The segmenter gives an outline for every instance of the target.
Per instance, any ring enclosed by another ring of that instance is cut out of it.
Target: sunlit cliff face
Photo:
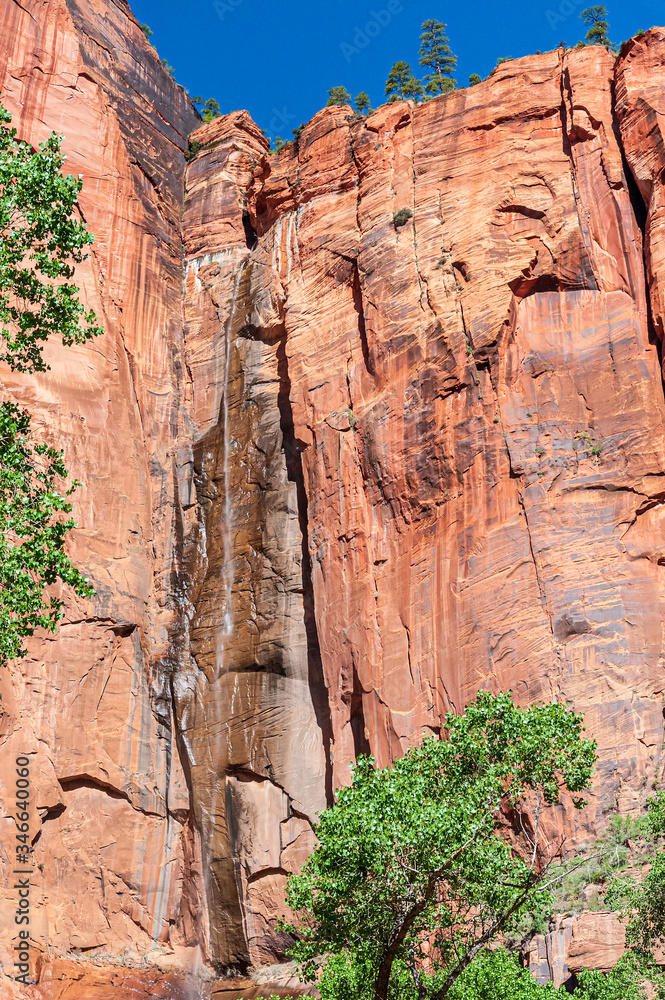
[[[185,96],[162,69],[126,8],[79,0],[3,2],[0,89],[22,137],[37,143],[53,128],[64,133],[69,170],[85,175],[80,207],[97,240],[78,282],[106,328],[105,338],[73,351],[50,347],[51,373],[32,381],[2,372],[3,384],[60,442],[77,479],[75,557],[98,590],[89,606],[71,604],[58,637],[34,640],[28,657],[3,684],[2,732],[6,751],[33,755],[38,778],[36,932],[45,946],[143,954],[157,942],[183,962],[203,958],[238,968],[282,958],[284,943],[276,929],[286,877],[313,847],[312,823],[361,752],[387,763],[482,688],[512,689],[521,701],[561,698],[583,712],[602,755],[582,837],[602,827],[607,810],[639,805],[660,771],[665,410],[658,352],[662,325],[662,115],[665,37],[658,29],[629,44],[617,63],[604,48],[558,51],[504,64],[484,83],[422,105],[392,104],[361,120],[339,106],[319,112],[294,144],[274,155],[245,111],[198,128],[201,150],[187,165],[184,153],[198,120]],[[10,945],[11,929],[0,924],[0,949]],[[392,220],[402,208],[412,213],[402,226]]]

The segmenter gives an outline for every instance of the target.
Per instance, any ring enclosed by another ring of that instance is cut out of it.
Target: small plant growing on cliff
[[[0,357],[12,371],[28,373],[48,371],[43,355],[44,341],[57,333],[65,346],[82,343],[102,333],[93,311],[86,311],[78,298],[78,290],[71,282],[75,266],[87,257],[84,250],[94,239],[76,215],[76,205],[83,179],[62,175],[61,139],[54,134],[35,151],[27,144],[16,141],[16,130],[8,128],[12,118],[0,104],[0,330],[4,345]],[[65,516],[72,512],[69,498],[79,483],[65,483],[68,475],[61,452],[45,444],[31,444],[31,416],[9,400],[0,402],[0,665],[24,653],[23,640],[41,626],[53,632],[63,616],[61,599],[45,594],[45,588],[61,581],[82,597],[91,596],[93,589],[64,553],[64,542],[75,521]]]
[[[481,83],[481,77],[476,73],[474,73],[469,75],[469,86],[474,86]]]
[[[572,794],[577,809],[586,804],[577,796],[588,786],[596,756],[596,744],[584,738],[582,717],[559,704],[517,708],[509,694],[480,693],[460,716],[449,712],[444,721],[445,739],[427,738],[388,768],[378,769],[372,757],[361,756],[353,768],[351,785],[338,790],[334,805],[322,813],[315,830],[318,844],[300,874],[288,877],[287,900],[295,919],[281,928],[297,936],[290,953],[299,964],[301,979],[316,983],[325,1000],[355,997],[365,1000],[467,998],[466,983],[492,958],[486,949],[528,912],[549,899],[549,872],[554,856],[540,836],[544,811],[558,802],[562,788]],[[510,830],[509,816],[522,817]]]
[[[393,212],[392,222],[395,229],[402,227],[413,217],[413,212],[407,208],[403,208]]]
[[[153,35],[153,32],[147,24],[143,23],[140,27],[148,42]]]
[[[191,161],[195,158],[200,151],[202,145],[196,140],[190,140],[188,149],[184,154],[186,160]]]
[[[274,140],[274,152],[280,152],[288,143],[280,137],[282,136],[277,135]]]
[[[160,62],[165,71],[171,76],[171,77],[175,82],[175,72],[174,67],[169,64],[167,58],[161,58]]]
[[[343,106],[351,103],[351,93],[350,95],[344,86],[334,86],[328,92],[328,99],[326,103],[326,107],[333,106]]]
[[[584,9],[579,15],[583,22],[589,29],[585,37],[585,42],[588,44],[602,45],[610,47],[611,43],[608,35],[609,25],[607,8],[603,5],[597,5]]]

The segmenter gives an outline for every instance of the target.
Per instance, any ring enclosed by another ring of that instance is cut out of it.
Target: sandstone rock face
[[[186,563],[192,578],[191,674],[179,678],[178,714],[191,751],[194,813],[215,819],[203,841],[220,861],[216,891],[235,875],[243,934],[229,921],[217,934],[227,951],[262,959],[271,891],[288,864],[274,832],[292,808],[311,817],[316,800],[303,795],[348,781],[348,761],[367,749],[384,765],[425,732],[438,732],[444,711],[467,701],[481,685],[513,689],[523,701],[560,697],[583,711],[602,752],[598,778],[578,835],[588,837],[612,808],[637,809],[659,770],[662,739],[662,502],[665,495],[665,410],[656,335],[645,279],[642,200],[623,160],[613,103],[615,62],[603,48],[551,53],[504,65],[487,83],[422,106],[392,105],[358,121],[344,108],[325,109],[280,155],[265,156],[250,124],[239,115],[232,141],[227,120],[196,133],[204,149],[188,169],[184,232],[187,256],[186,312],[194,398],[211,404],[195,413],[208,434],[195,466],[205,514],[192,531]],[[656,60],[664,48],[656,31],[630,49],[635,82],[642,50]],[[198,778],[211,717],[228,735]],[[254,810],[261,801],[274,818],[264,834],[262,870]],[[244,888],[261,882],[267,872],[259,927],[252,926],[259,899]],[[233,212],[225,230],[210,222],[212,204]],[[406,207],[413,215],[406,225],[395,228],[392,213]],[[273,751],[274,721],[290,736]],[[260,787],[267,775],[282,793]],[[312,739],[307,756],[292,751]]]
[[[13,973],[15,824],[15,756],[29,755],[33,791],[31,825],[35,848],[30,924],[33,961],[48,947],[60,952],[90,949],[135,955],[172,936],[179,947],[195,949],[202,940],[199,835],[190,822],[189,795],[176,746],[169,687],[180,608],[173,582],[177,574],[180,483],[189,480],[180,398],[184,391],[180,220],[187,135],[199,121],[188,99],[166,74],[124,2],[4,1],[0,5],[0,92],[21,138],[36,145],[54,129],[66,136],[67,169],[85,178],[79,209],[97,238],[90,257],[77,276],[86,300],[107,329],[104,337],[81,349],[48,345],[49,374],[27,380],[2,371],[2,392],[30,408],[49,440],[64,449],[72,475],[84,483],[76,495],[77,530],[71,552],[97,588],[94,602],[70,602],[59,635],[34,639],[27,659],[2,678],[0,793],[0,956],[5,974]]]
[[[665,38],[659,29],[631,42],[616,63],[604,48],[558,51],[503,64],[487,82],[416,107],[397,103],[358,120],[347,108],[325,108],[282,153],[268,156],[266,140],[245,111],[202,125],[194,135],[202,150],[186,164],[187,136],[199,122],[183,91],[164,72],[123,0],[3,0],[0,89],[22,137],[36,143],[54,129],[65,133],[69,170],[85,175],[81,209],[97,240],[79,281],[106,328],[105,338],[74,350],[50,345],[51,373],[29,380],[2,372],[3,391],[30,408],[80,480],[72,552],[97,587],[94,602],[71,602],[59,636],[35,638],[28,658],[3,679],[1,746],[0,960],[11,972],[14,757],[29,754],[35,791],[32,953],[85,950],[136,957],[160,946],[175,966],[210,960],[243,970],[284,956],[276,919],[284,912],[283,883],[313,847],[312,823],[361,751],[385,765],[483,687],[514,690],[522,702],[558,698],[583,711],[602,756],[592,796],[575,833],[588,840],[613,808],[638,809],[661,771],[664,586],[665,410],[659,355],[664,313],[662,102]],[[532,966],[558,978],[599,958],[592,945],[603,928],[563,921],[532,953]],[[131,991],[177,996],[182,983],[132,975]],[[60,996],[45,972],[30,996]],[[404,226],[392,222],[400,208],[412,213]],[[621,949],[613,924],[606,947]],[[562,809],[548,832],[557,837]]]

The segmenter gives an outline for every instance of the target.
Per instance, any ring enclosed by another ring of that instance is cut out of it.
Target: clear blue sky
[[[290,139],[292,129],[313,116],[325,104],[329,87],[342,84],[353,94],[366,89],[374,105],[382,104],[386,78],[394,60],[409,60],[418,77],[422,72],[418,65],[420,24],[429,17],[447,23],[451,47],[458,58],[457,83],[465,85],[471,72],[486,76],[501,56],[516,57],[556,47],[560,40],[574,45],[586,31],[578,15],[590,0],[468,0],[447,5],[431,0],[317,0],[310,3],[265,0],[129,0],[137,18],[151,26],[157,51],[174,67],[176,78],[191,94],[217,98],[224,113],[244,107],[267,133]],[[617,44],[641,29],[665,23],[665,12],[656,0],[615,0],[608,4],[611,37]]]

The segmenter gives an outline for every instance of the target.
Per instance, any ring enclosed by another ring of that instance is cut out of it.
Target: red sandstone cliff
[[[28,403],[63,446],[72,472],[85,482],[78,498],[75,555],[97,586],[94,603],[73,607],[59,636],[38,641],[3,689],[2,756],[30,753],[39,776],[35,949],[145,953],[157,942],[179,963],[196,954],[240,968],[282,956],[275,928],[286,876],[311,848],[311,821],[362,750],[385,764],[483,685],[513,689],[522,701],[560,697],[584,712],[602,756],[583,836],[602,826],[610,809],[637,809],[661,772],[665,405],[659,358],[663,321],[662,189],[665,34],[658,29],[628,44],[617,64],[603,48],[550,53],[504,64],[484,83],[419,106],[391,105],[360,121],[345,108],[326,108],[282,154],[267,156],[265,139],[246,113],[240,111],[197,130],[201,151],[186,168],[183,153],[196,117],[182,92],[163,71],[122,0],[4,0],[0,88],[23,136],[35,142],[53,128],[65,133],[69,170],[85,174],[82,211],[98,239],[81,281],[108,332],[104,341],[66,352],[52,346],[52,373],[29,382],[4,376],[5,389]],[[555,931],[546,954],[547,969],[594,961],[582,926]],[[396,231],[391,214],[403,207],[414,216]],[[12,927],[0,927],[5,970]],[[6,852],[0,894],[11,901]]]

